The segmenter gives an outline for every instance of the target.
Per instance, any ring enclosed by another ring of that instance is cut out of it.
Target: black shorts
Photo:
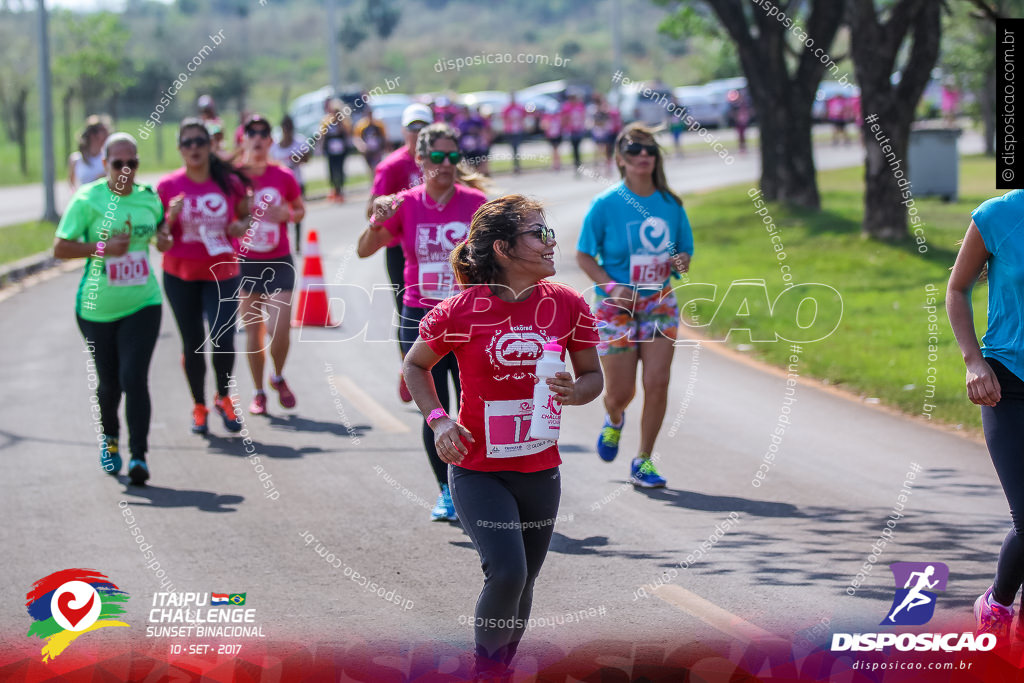
[[[561,135],[557,137],[548,137],[547,140],[553,147],[557,147],[561,144],[563,139]]]
[[[247,293],[255,292],[259,294],[273,294],[277,291],[290,291],[294,289],[296,272],[291,254],[279,257],[244,259],[240,261],[241,289]]]

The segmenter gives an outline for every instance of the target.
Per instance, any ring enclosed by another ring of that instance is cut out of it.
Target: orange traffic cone
[[[309,230],[303,257],[302,285],[299,291],[298,301],[295,307],[295,317],[292,324],[296,327],[309,326],[329,327],[333,326],[330,318],[329,303],[325,288],[324,276],[319,251],[317,230]]]

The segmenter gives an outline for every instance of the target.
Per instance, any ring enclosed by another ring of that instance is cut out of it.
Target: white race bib
[[[210,226],[203,224],[200,227],[200,237],[209,255],[214,256],[233,253],[234,250],[228,239],[224,229],[211,228]]]
[[[448,298],[458,293],[455,276],[449,262],[436,262],[419,264],[419,290],[422,298],[439,300]]]
[[[143,252],[129,252],[121,256],[105,258],[105,265],[108,281],[111,286],[137,286],[147,284],[149,277],[149,267],[147,255]]]
[[[261,221],[256,224],[255,230],[248,236],[248,246],[251,251],[263,253],[270,252],[277,248],[280,241],[280,229],[278,224]]]
[[[531,438],[529,434],[533,409],[533,397],[525,399],[516,400],[484,401],[485,419],[486,458],[500,458],[519,457],[541,452],[551,447],[555,442],[551,440],[540,440]]]
[[[327,153],[332,155],[344,153],[346,147],[344,138],[333,137],[331,138],[327,138]]]

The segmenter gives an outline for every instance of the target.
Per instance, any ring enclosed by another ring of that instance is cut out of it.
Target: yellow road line
[[[405,433],[410,431],[408,426],[396,418],[384,407],[373,399],[348,376],[339,376],[337,380],[338,391],[350,401],[355,408],[372,422],[376,428],[383,432],[392,433]]]
[[[655,587],[651,592],[660,599],[688,613],[728,636],[747,642],[780,639],[779,637],[733,614],[711,602],[679,586],[668,584]]]

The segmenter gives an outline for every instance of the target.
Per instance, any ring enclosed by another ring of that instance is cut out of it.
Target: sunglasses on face
[[[424,122],[414,122],[405,127],[408,131],[413,133],[417,133],[424,128],[427,124]]]
[[[266,128],[258,128],[256,129],[249,129],[245,130],[247,137],[258,137],[269,138],[271,134],[270,130]]]
[[[555,230],[543,224],[542,226],[517,233],[517,235],[535,235],[542,243],[547,244],[554,242],[555,238]]]
[[[113,160],[108,163],[115,170],[119,171],[126,167],[132,170],[138,169],[139,160],[136,158],[133,159],[125,160]]]
[[[447,158],[453,166],[455,165],[461,160],[462,156],[460,152],[456,151],[449,152],[437,151],[430,151],[428,155],[429,160],[434,164],[439,165],[443,164],[444,160]]]
[[[657,156],[659,149],[657,145],[653,144],[649,145],[636,142],[630,142],[627,144],[622,145],[622,150],[626,155],[633,156],[638,156],[641,152],[646,151],[649,156]]]
[[[209,138],[201,137],[195,137],[191,138],[183,139],[179,141],[179,147],[185,149],[190,149],[194,147],[203,147],[209,145],[210,141]]]

